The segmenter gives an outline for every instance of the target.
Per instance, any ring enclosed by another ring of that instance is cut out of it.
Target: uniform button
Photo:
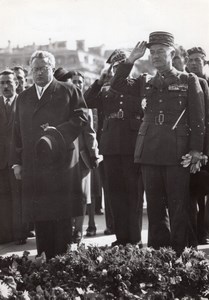
[[[197,127],[200,127],[200,125],[197,125]]]
[[[120,95],[120,97],[124,97],[124,95]]]
[[[159,99],[159,102],[162,103],[164,101],[161,99]]]
[[[121,105],[124,103],[121,101],[120,104]]]
[[[161,113],[163,113],[163,111],[158,112]]]

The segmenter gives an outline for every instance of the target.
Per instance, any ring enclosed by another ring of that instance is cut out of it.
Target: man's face
[[[83,90],[84,85],[84,81],[82,77],[78,75],[74,75],[72,78],[72,83],[76,85],[79,89]]]
[[[120,64],[114,64],[112,68],[112,75],[113,77],[116,72],[119,65]]]
[[[185,68],[187,61],[187,57],[183,56],[179,50],[177,49],[176,48],[175,54],[172,61],[173,66],[178,70],[183,72],[185,69]]]
[[[48,59],[36,58],[32,61],[31,68],[32,74],[34,82],[39,86],[43,87],[49,83],[52,79],[53,78],[54,68],[49,64]]]
[[[18,69],[14,71],[16,75],[19,85],[18,85],[16,90],[18,94],[22,92],[24,89],[25,91],[26,83],[26,79],[24,71],[22,69]]]
[[[172,49],[168,47],[163,45],[157,44],[156,45],[152,45],[150,48],[150,51],[151,61],[154,67],[157,69],[167,68],[171,64],[173,56],[174,51],[170,50]]]
[[[0,89],[1,93],[4,97],[9,98],[13,97],[16,94],[16,90],[18,83],[16,80],[16,79],[13,74],[8,74],[10,75],[0,75]]]
[[[194,73],[198,75],[203,75],[204,73],[204,56],[200,53],[196,53],[189,55],[188,64],[187,62],[187,67],[189,71]]]

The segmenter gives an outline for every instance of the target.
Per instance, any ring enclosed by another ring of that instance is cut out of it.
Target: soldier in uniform
[[[195,73],[198,77],[203,78],[207,81],[207,82],[209,86],[209,77],[207,73],[205,71],[205,67],[208,63],[208,61],[206,59],[206,53],[204,49],[200,47],[194,47],[192,48],[187,50],[188,54],[188,58],[187,67],[189,71]]]
[[[115,50],[106,62],[110,64],[109,70],[106,75],[102,75],[99,80],[96,80],[92,86],[88,89],[84,95],[88,107],[93,108],[97,108],[102,112],[104,117],[102,133],[99,142],[99,150],[104,159],[104,164],[105,176],[108,192],[108,198],[112,211],[114,220],[115,232],[117,240],[112,245],[120,244],[124,245],[129,243],[141,245],[141,227],[143,195],[142,181],[138,186],[138,169],[134,162],[134,149],[138,130],[141,123],[142,111],[139,98],[118,92],[110,88],[109,83],[107,85],[107,77],[109,77],[111,70],[115,71],[118,66],[126,57],[124,52],[120,50]]]
[[[196,172],[203,148],[204,132],[204,108],[202,91],[197,77],[192,74],[185,74],[176,70],[172,66],[172,59],[175,53],[174,46],[174,38],[171,33],[158,31],[150,34],[148,43],[144,41],[138,43],[132,51],[126,61],[119,66],[113,79],[111,85],[114,90],[140,98],[144,111],[144,117],[138,133],[135,151],[135,162],[140,163],[146,195],[149,226],[149,236],[148,245],[158,249],[159,247],[172,246],[179,256],[187,244],[189,187],[190,171]],[[154,77],[140,76],[131,82],[127,79],[135,61],[143,56],[148,47],[150,50],[150,55],[153,66],[158,70]],[[182,161],[182,157],[188,154],[190,158],[189,167],[182,167],[189,165],[184,163],[187,157]],[[169,223],[167,219],[166,207],[168,205]]]
[[[209,207],[208,195],[209,193],[209,164],[208,164],[202,168],[200,173],[193,175],[191,179],[193,211],[193,219],[195,222],[195,232],[196,230],[198,244],[209,244],[209,223],[208,219],[209,215],[209,211],[207,207]],[[208,93],[209,77],[205,71],[205,67],[208,63],[206,59],[206,53],[203,48],[199,47],[194,47],[187,50],[188,56],[187,67],[188,71],[196,74],[199,78],[202,89],[204,93],[205,105],[205,126],[206,130],[205,134],[204,151],[203,153],[208,156],[209,154],[209,97]],[[196,210],[198,205],[198,211]]]

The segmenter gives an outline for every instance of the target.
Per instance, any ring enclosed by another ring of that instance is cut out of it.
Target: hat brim
[[[165,43],[167,42],[163,43],[165,42],[153,42],[155,43],[151,42],[153,43],[147,43],[146,46],[148,49],[153,45],[163,45],[169,47],[174,47],[174,45],[170,43]]]
[[[61,165],[62,165],[65,160],[66,156],[66,144],[62,135],[57,129],[53,128],[47,130],[45,135],[44,135],[37,141],[35,149],[36,149],[36,158],[40,161],[40,165],[42,163],[45,165],[53,164],[54,166]]]

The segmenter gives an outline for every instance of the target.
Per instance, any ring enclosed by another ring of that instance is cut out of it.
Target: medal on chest
[[[171,84],[168,86],[168,90],[171,91],[175,91],[184,92],[188,90],[188,84],[184,84],[183,83],[179,84]]]

